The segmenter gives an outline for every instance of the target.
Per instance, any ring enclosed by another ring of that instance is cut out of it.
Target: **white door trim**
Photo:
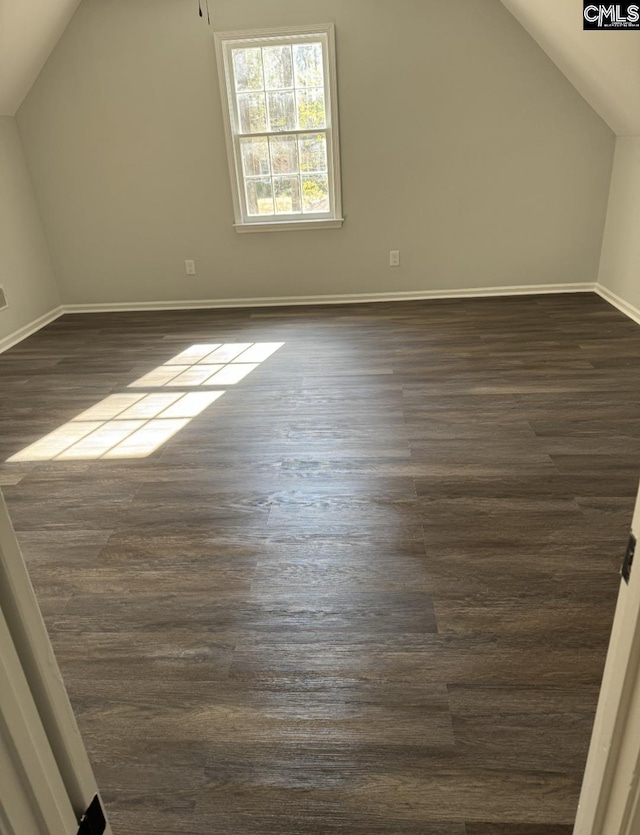
[[[17,835],[76,835],[78,824],[29,687],[4,616],[0,611],[0,733],[7,771],[3,771],[0,787],[0,799],[9,833]]]
[[[628,585],[622,580],[614,621],[576,821],[573,835],[636,835],[640,830],[640,553],[638,552]],[[631,528],[637,537],[640,532],[640,500],[639,496]]]
[[[13,752],[14,766],[13,780],[22,780],[25,791],[34,793],[33,786],[48,781],[61,813],[57,817],[43,787],[38,789],[38,795],[46,807],[47,815],[33,835],[73,835],[77,834],[79,820],[98,791],[96,783],[49,639],[3,497],[0,492],[0,731],[3,735],[4,748]],[[19,829],[19,835],[27,835],[30,829]],[[59,798],[60,786],[64,792],[65,802]],[[68,811],[72,817],[72,828],[69,828]],[[18,708],[26,712],[21,720]]]

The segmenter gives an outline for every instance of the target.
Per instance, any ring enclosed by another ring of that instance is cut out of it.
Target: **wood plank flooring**
[[[1,463],[0,479],[117,835],[570,835],[619,583],[619,571],[640,474],[640,328],[593,294],[291,309],[67,315],[0,357],[0,458],[1,462],[194,344],[284,342],[284,346],[148,458]]]

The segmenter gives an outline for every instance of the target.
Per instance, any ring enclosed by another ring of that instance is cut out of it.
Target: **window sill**
[[[297,221],[279,221],[259,223],[234,224],[237,233],[263,232],[284,231],[309,231],[315,229],[333,229],[342,227],[344,221],[343,217],[326,219]]]

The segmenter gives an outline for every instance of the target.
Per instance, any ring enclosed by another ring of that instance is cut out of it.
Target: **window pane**
[[[302,174],[302,191],[303,213],[311,213],[328,212],[330,207],[329,204],[329,198],[328,179],[327,175],[306,175]]]
[[[270,127],[270,131],[283,131],[296,129],[295,99],[293,92],[277,92],[275,93],[268,93],[269,117]]]
[[[239,92],[250,90],[263,90],[264,87],[261,48],[257,48],[237,49],[233,50],[233,61],[235,84],[236,91]]]
[[[338,160],[333,158],[333,147],[338,141],[338,124],[333,122],[332,96],[335,85],[334,71],[333,26],[318,29],[302,27],[298,31],[229,33],[219,36],[216,46],[223,70],[220,80],[221,92],[231,118],[225,120],[225,131],[232,156],[234,203],[237,227],[253,225],[254,229],[296,226],[300,222],[337,218],[342,213],[336,201],[340,194]],[[184,369],[177,368],[171,379],[161,382],[176,392],[183,378],[177,379]],[[207,365],[210,357],[200,357],[202,346],[197,346],[195,365]],[[179,363],[187,365],[188,357],[180,357]]]
[[[271,179],[254,179],[246,180],[246,188],[247,208],[249,216],[270,215],[274,215],[274,209]]]
[[[297,92],[299,125],[300,129],[313,128],[322,128],[326,126],[324,91],[321,87],[313,89],[303,90]]]
[[[245,176],[251,176],[270,175],[271,171],[269,157],[269,145],[266,138],[240,140],[243,166]]]
[[[297,145],[295,136],[282,136],[280,137],[272,137],[269,141],[271,152],[271,159],[272,169],[274,174],[298,173],[298,168]]]
[[[295,74],[295,83],[296,87],[319,87],[324,86],[323,61],[322,47],[321,43],[309,43],[305,44],[297,44],[293,46],[293,50]]]
[[[301,212],[300,191],[300,185],[298,177],[274,177],[274,193],[276,210],[276,214],[289,214]]]
[[[263,48],[263,54],[265,81],[267,90],[293,88],[293,72],[292,51],[290,46],[280,46],[278,47],[267,47]]]
[[[299,142],[300,148],[300,170],[303,172],[323,172],[327,171],[327,162],[326,137],[321,134],[308,135],[300,138]]]
[[[240,123],[240,133],[264,133],[266,130],[266,109],[265,96],[262,92],[257,94],[242,94],[238,96],[238,108]]]

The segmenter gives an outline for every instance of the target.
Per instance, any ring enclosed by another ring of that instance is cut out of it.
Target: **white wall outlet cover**
[[[187,275],[195,275],[196,273],[195,261],[190,259],[185,260],[185,271]]]
[[[400,251],[390,251],[390,266],[400,266]]]

